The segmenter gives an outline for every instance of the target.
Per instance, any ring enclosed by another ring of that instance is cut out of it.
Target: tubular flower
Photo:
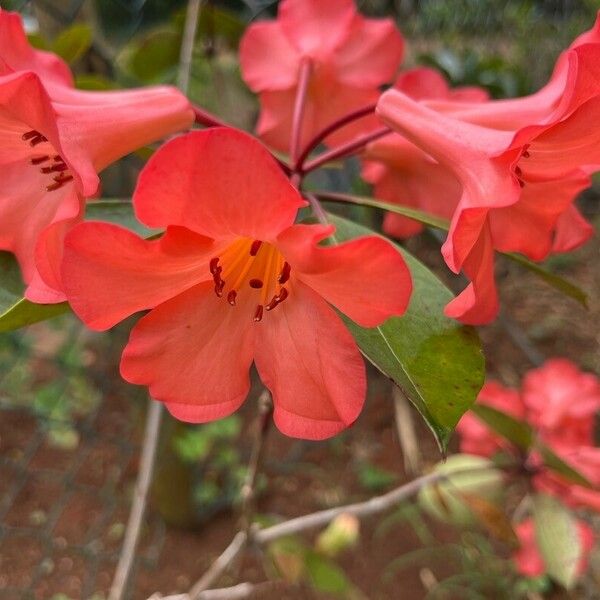
[[[380,85],[391,82],[402,59],[404,42],[392,19],[366,19],[357,12],[353,0],[283,0],[279,5],[277,21],[257,22],[247,29],[240,46],[241,73],[249,87],[260,95],[261,112],[257,128],[259,134],[269,145],[283,152],[288,152],[294,105],[301,71],[305,67],[310,69],[309,82],[300,141],[304,145],[315,134],[333,121],[352,111],[377,101]],[[359,126],[349,126],[330,138],[330,143],[339,143],[353,137],[365,127],[369,128],[369,119],[364,119]],[[376,118],[371,118],[370,125],[377,126]]]
[[[440,217],[450,219],[460,199],[461,185],[451,170],[437,162],[419,148],[398,134],[390,134],[370,143],[363,154],[363,178],[374,185],[374,195],[388,202],[418,209]],[[409,70],[401,74],[393,87],[420,101],[436,98],[458,103],[466,100],[475,103],[488,101],[487,91],[476,87],[462,87],[451,89],[442,75],[434,69],[421,67]],[[416,221],[389,211],[384,217],[383,232],[395,237],[406,238],[421,232],[424,226]]]
[[[515,530],[520,543],[520,547],[518,551],[514,553],[513,558],[516,567],[519,573],[528,577],[537,577],[546,573],[546,566],[537,544],[535,532],[535,525],[533,519],[527,519],[516,526]],[[578,562],[576,571],[579,576],[587,570],[590,553],[595,543],[595,535],[593,529],[582,520],[577,520],[576,525],[582,551]]]
[[[453,172],[462,185],[462,191],[442,253],[449,268],[457,273],[462,269],[471,281],[467,289],[446,307],[446,314],[469,324],[485,324],[497,315],[498,303],[493,271],[493,250],[521,252],[535,260],[542,260],[552,249],[553,235],[558,219],[571,208],[575,196],[589,184],[589,173],[600,167],[600,128],[592,125],[600,121],[600,78],[599,45],[587,44],[568,51],[569,75],[560,104],[547,124],[533,124],[513,132],[494,129],[466,122],[434,110],[396,90],[385,92],[378,103],[378,113],[385,122]]]
[[[0,10],[0,136],[2,143],[0,154],[0,249],[15,253],[28,287],[25,295],[34,302],[51,303],[64,300],[58,270],[64,233],[84,215],[84,199],[97,194],[99,182],[97,173],[114,161],[137,148],[188,126],[193,122],[193,113],[187,100],[175,89],[164,87],[118,92],[84,92],[73,89],[70,71],[60,59],[50,53],[35,51],[28,45],[19,15]]]
[[[254,359],[259,375],[274,397],[274,420],[281,431],[296,438],[323,439],[338,433],[357,419],[365,397],[365,370],[357,345],[330,304],[361,325],[369,328],[405,311],[411,291],[411,278],[404,262],[393,246],[380,237],[367,237],[327,248],[317,245],[335,230],[331,226],[293,224],[298,209],[306,204],[261,143],[239,131],[218,128],[177,137],[157,151],[141,173],[133,200],[137,218],[150,227],[167,228],[160,240],[146,241],[117,226],[91,222],[78,225],[66,237],[62,272],[68,298],[74,310],[88,326],[103,331],[137,311],[152,309],[134,328],[122,357],[121,374],[129,382],[149,386],[152,397],[164,402],[174,416],[188,422],[205,422],[231,414],[241,405],[249,390],[249,369]]]

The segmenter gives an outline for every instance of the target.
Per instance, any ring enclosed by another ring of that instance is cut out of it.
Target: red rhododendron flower
[[[19,15],[0,10],[0,135],[3,141],[0,156],[0,249],[16,254],[28,287],[26,294],[31,301],[48,303],[64,300],[58,273],[63,234],[71,225],[82,218],[84,198],[92,196],[97,192],[99,182],[97,173],[113,161],[146,144],[190,125],[193,120],[193,113],[187,100],[175,89],[162,87],[120,92],[86,92],[74,90],[70,70],[58,57],[45,52],[35,51],[28,45]]]
[[[537,544],[535,532],[535,525],[533,519],[527,519],[516,526],[515,530],[520,543],[520,549],[514,553],[513,557],[517,570],[523,575],[530,577],[537,577],[546,573],[546,567]],[[582,551],[577,567],[577,574],[580,575],[586,571],[588,564],[589,556],[595,542],[595,535],[593,529],[583,521],[577,520],[576,524]]]
[[[529,371],[523,380],[522,393],[523,402],[527,409],[528,420],[546,441],[564,445],[585,445],[592,444],[596,413],[600,410],[600,382],[594,374],[581,372],[571,361],[563,359],[554,359],[546,362],[542,367]]]
[[[248,27],[241,42],[240,53],[242,75],[251,89],[260,94],[261,110],[257,131],[269,145],[283,152],[289,151],[293,111],[302,63],[310,62],[310,77],[300,140],[303,145],[316,133],[335,120],[350,112],[377,101],[380,86],[391,81],[401,61],[403,52],[403,40],[392,19],[367,19],[358,14],[353,0],[282,0],[279,4],[277,21],[261,21]],[[369,124],[367,118],[361,124],[347,127],[329,139],[333,144],[354,136]],[[370,124],[377,124],[373,117]]]
[[[546,116],[516,130],[503,130],[464,121],[461,113],[451,115],[435,110],[397,90],[390,90],[382,95],[377,110],[382,119],[455,174],[462,187],[462,192],[443,251],[444,257],[451,270],[458,272],[462,269],[472,282],[467,289],[448,305],[445,313],[466,323],[479,324],[491,321],[497,314],[498,304],[493,271],[493,250],[521,252],[535,260],[542,260],[553,248],[553,235],[561,216],[570,212],[572,225],[572,203],[576,195],[589,184],[589,174],[600,167],[600,128],[588,125],[600,122],[600,43],[586,43],[570,49],[559,61],[560,71],[566,74],[556,79],[563,86],[558,100],[548,104]],[[555,94],[556,83],[551,81],[550,91]],[[562,247],[574,245],[563,239]],[[481,109],[493,103],[479,103]]]
[[[390,134],[370,143],[363,154],[363,178],[374,185],[374,195],[384,201],[415,208],[440,217],[450,219],[460,199],[461,185],[451,169],[437,162],[422,150],[399,134]],[[489,99],[487,92],[479,87],[461,87],[452,89],[440,73],[431,68],[422,67],[404,71],[393,86],[416,100],[443,99],[452,102],[483,102]],[[421,232],[424,226],[416,221],[389,211],[384,217],[383,231],[392,237],[406,238]]]
[[[249,391],[249,369],[254,359],[261,378],[273,394],[275,423],[287,435],[312,439],[329,438],[355,421],[365,398],[365,371],[359,349],[330,303],[362,326],[371,327],[405,311],[411,291],[410,275],[399,253],[381,237],[368,237],[327,248],[317,245],[334,231],[332,226],[292,224],[299,208],[306,204],[262,144],[240,131],[218,128],[181,136],[160,148],[142,171],[133,200],[137,218],[150,227],[166,227],[166,233],[157,241],[145,241],[118,226],[99,223],[81,223],[67,235],[63,272],[67,296],[75,312],[93,329],[106,329],[135,312],[152,309],[134,328],[122,358],[121,372],[126,381],[149,386],[152,397],[165,403],[172,414],[183,421],[204,422],[228,415],[239,407]]]
[[[466,413],[459,422],[456,429],[460,437],[460,451],[464,453],[490,457],[502,450],[506,450],[510,446],[506,440],[496,434],[476,416],[470,413]],[[525,415],[525,409],[518,390],[507,388],[496,382],[486,382],[479,394],[477,402],[499,410],[518,419],[523,419]]]

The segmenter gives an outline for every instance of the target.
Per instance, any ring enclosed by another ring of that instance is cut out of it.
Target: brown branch
[[[153,473],[162,413],[162,404],[149,398],[145,435],[143,443],[139,472],[136,484],[133,502],[126,530],[123,546],[109,595],[109,600],[122,600],[132,568],[139,539],[146,506],[147,497]]]
[[[413,411],[403,391],[398,386],[393,385],[392,393],[393,397],[395,418],[397,433],[400,445],[402,449],[405,470],[408,475],[415,476],[421,472],[421,455],[417,438],[415,422],[413,416]]]

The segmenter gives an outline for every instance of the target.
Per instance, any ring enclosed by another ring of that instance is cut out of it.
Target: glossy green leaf
[[[83,56],[91,47],[93,35],[92,29],[89,25],[82,23],[75,23],[60,33],[54,41],[51,49],[69,63],[73,63]]]
[[[544,563],[546,573],[553,579],[567,589],[571,589],[576,582],[579,563],[583,552],[576,519],[568,509],[556,499],[550,496],[539,494],[534,497],[533,510],[535,529],[535,539]]]
[[[518,420],[507,414],[489,406],[481,404],[477,404],[471,408],[475,415],[479,418],[495,432],[522,450],[528,450],[531,446],[534,440],[534,436],[532,428],[527,423]]]
[[[132,203],[128,200],[114,199],[108,199],[98,201],[88,202],[86,209],[86,214],[85,219],[89,221],[103,221],[120,225],[138,234],[143,237],[149,237],[157,233],[160,230],[148,228],[139,222],[135,216]]]
[[[476,331],[444,316],[443,308],[452,298],[451,292],[423,265],[407,252],[397,246],[407,262],[412,274],[414,289],[409,309],[402,317],[392,318],[380,326],[371,329],[361,328],[346,317],[344,319],[366,358],[404,390],[406,395],[420,412],[432,430],[441,449],[445,451],[451,434],[460,418],[473,404],[484,380],[484,359]],[[374,235],[373,231],[337,216],[329,215],[330,221],[337,226],[336,240],[341,241],[364,235]]]
[[[381,201],[374,198],[329,192],[317,192],[314,194],[323,200],[344,203],[348,203],[390,211],[415,220],[427,226],[446,231],[449,229],[449,221],[418,210],[399,205]],[[514,262],[531,271],[552,287],[569,297],[573,298],[587,308],[588,296],[581,288],[560,276],[550,271],[542,265],[534,262],[522,255],[515,253],[499,253]]]
[[[34,304],[23,298],[24,288],[19,267],[13,255],[6,252],[0,252],[0,332],[5,332],[48,319],[67,312],[69,308],[67,303],[47,305]]]
[[[587,488],[594,489],[595,487],[586,477],[558,456],[557,454],[544,444],[538,441],[536,446],[542,457],[545,465],[550,469],[554,471],[565,479],[573,483]]]
[[[352,585],[342,569],[325,557],[313,551],[307,551],[305,558],[305,567],[312,584],[317,590],[330,594],[338,596],[346,597],[352,587]]]

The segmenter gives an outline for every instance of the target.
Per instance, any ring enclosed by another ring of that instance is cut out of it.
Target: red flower
[[[398,134],[390,134],[370,143],[365,150],[362,175],[366,181],[373,184],[375,196],[389,202],[418,209],[440,217],[450,219],[460,199],[461,193],[460,183],[451,169],[437,162],[415,145]],[[476,87],[462,87],[451,89],[442,75],[433,69],[422,67],[406,71],[400,75],[394,86],[416,100],[443,99],[453,103],[468,101],[474,103],[488,100],[487,91]],[[388,211],[384,217],[383,231],[389,235],[400,238],[406,238],[421,232],[423,227],[419,222]]]
[[[470,413],[466,413],[459,422],[456,428],[460,438],[460,451],[464,453],[490,457],[500,451],[510,447],[509,443],[491,430],[477,417]],[[496,382],[490,381],[485,384],[478,397],[477,402],[484,405],[497,409],[518,419],[523,419],[525,415],[525,408],[517,390],[507,388]]]
[[[447,306],[446,314],[471,325],[490,322],[497,314],[498,304],[493,271],[493,249],[521,252],[535,260],[541,260],[552,250],[553,234],[559,217],[570,210],[576,194],[590,184],[588,173],[600,167],[600,127],[595,126],[600,120],[600,44],[587,44],[571,50],[567,53],[568,74],[559,104],[543,122],[511,131],[504,131],[466,122],[427,107],[397,90],[390,90],[382,95],[378,105],[378,112],[382,119],[455,174],[462,187],[461,198],[453,217],[449,234],[442,251],[449,268],[457,273],[462,269],[471,281],[467,289]]]
[[[288,152],[294,104],[302,62],[310,62],[310,81],[304,115],[301,143],[305,144],[318,131],[349,112],[377,101],[380,86],[391,81],[400,63],[403,52],[403,40],[391,19],[367,19],[357,13],[353,0],[281,0],[277,20],[257,22],[247,29],[240,46],[240,58],[243,77],[250,88],[260,94],[261,108],[258,131],[266,143],[283,152]],[[331,143],[338,143],[355,135],[368,125],[368,118],[357,126],[344,128],[343,132],[331,137]]]
[[[99,182],[97,173],[112,162],[133,150],[191,124],[194,116],[187,100],[175,89],[162,87],[120,92],[86,92],[74,90],[69,69],[58,57],[48,53],[35,51],[28,45],[19,15],[0,10],[0,132],[3,148],[0,154],[0,249],[14,252],[19,262],[28,288],[26,294],[31,301],[49,303],[64,300],[58,272],[63,236],[67,229],[82,218],[84,198],[96,195]]]
[[[527,519],[517,525],[516,531],[521,547],[513,556],[514,561],[517,569],[522,575],[529,577],[537,577],[546,573],[546,566],[538,548],[535,532],[535,525],[532,519]],[[580,575],[586,571],[590,554],[595,542],[595,535],[593,529],[583,521],[577,520],[576,524],[582,550],[577,567],[577,574]]]
[[[405,311],[411,289],[410,275],[399,253],[381,237],[368,237],[327,248],[317,245],[335,230],[327,225],[293,225],[297,210],[306,204],[265,148],[254,139],[238,131],[218,128],[182,136],[161,147],[142,172],[133,200],[138,219],[150,227],[167,227],[163,238],[148,242],[117,226],[98,223],[81,223],[67,236],[63,272],[67,295],[75,312],[93,329],[106,329],[137,311],[152,309],[135,326],[122,358],[121,372],[126,381],[149,386],[152,397],[164,402],[175,417],[190,422],[206,422],[230,414],[240,406],[250,389],[248,371],[253,359],[263,381],[273,394],[275,422],[284,434],[316,440],[332,436],[351,424],[359,415],[365,396],[365,370],[357,345],[329,303],[363,326],[370,327]]]

